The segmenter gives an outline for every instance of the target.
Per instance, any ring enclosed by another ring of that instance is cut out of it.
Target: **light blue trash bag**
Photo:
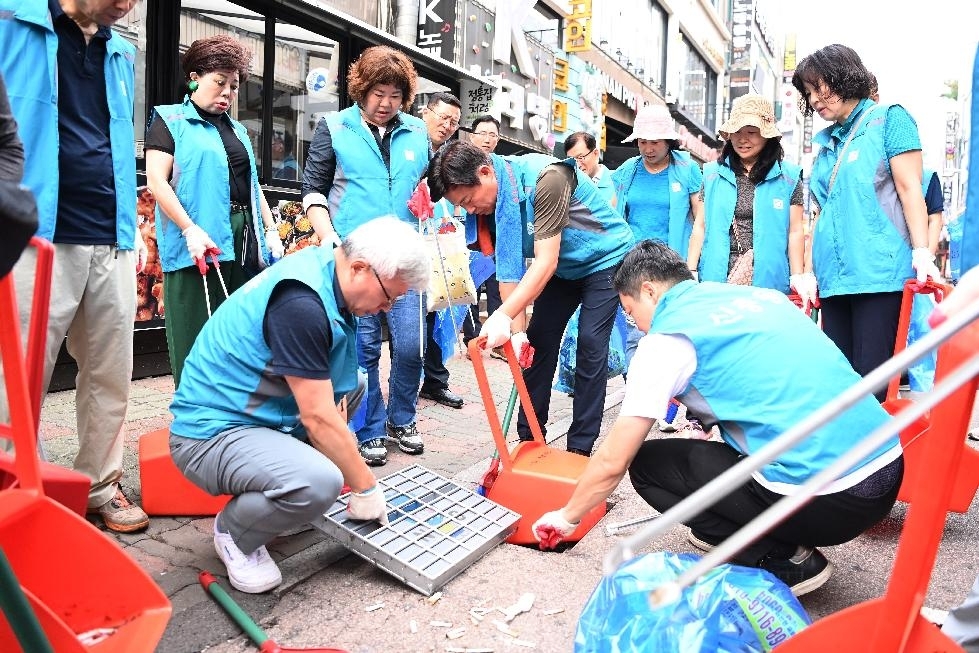
[[[676,602],[654,609],[649,605],[649,593],[664,583],[673,580],[699,560],[699,556],[689,553],[657,552],[638,557],[626,562],[613,574],[602,579],[587,602],[579,619],[574,648],[575,653],[758,653],[769,651],[812,623],[804,609],[785,584],[764,570],[727,564],[716,567],[683,591]]]
[[[917,294],[913,296],[912,310],[910,319],[907,344],[910,346],[930,332],[931,328],[928,323],[928,318],[936,304],[932,294]],[[931,390],[934,384],[934,379],[937,360],[937,350],[933,350],[908,368],[908,375],[910,390],[916,392],[927,392]]]
[[[566,328],[559,351],[559,357],[556,378],[553,388],[558,391],[570,394],[574,392],[577,349],[578,329],[580,310],[580,305],[573,315]],[[626,372],[626,340],[628,329],[624,312],[620,305],[617,310],[610,338],[608,361],[608,369],[607,378],[611,379]]]

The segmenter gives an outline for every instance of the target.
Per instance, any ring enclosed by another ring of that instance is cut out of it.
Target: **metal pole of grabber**
[[[610,575],[625,561],[634,557],[639,550],[665,533],[673,526],[694,517],[748,480],[753,473],[764,466],[871,393],[886,386],[889,380],[944,342],[979,316],[979,301],[976,301],[897,355],[890,359],[838,396],[753,454],[747,457],[660,516],[647,518],[649,526],[617,543],[605,557],[604,572]],[[777,503],[719,545],[677,579],[670,589],[678,591],[717,564],[721,563],[758,538],[801,506],[811,496],[830,483],[895,433],[918,417],[979,371],[979,354],[962,365],[922,400],[902,410],[897,417],[872,433],[846,455],[802,486],[796,492]]]

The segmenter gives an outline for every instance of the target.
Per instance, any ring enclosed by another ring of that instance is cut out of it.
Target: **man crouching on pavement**
[[[860,378],[834,343],[781,293],[766,289],[712,282],[696,283],[679,255],[660,241],[643,240],[626,256],[613,281],[624,309],[644,332],[631,367],[619,417],[582,475],[566,507],[540,517],[533,527],[536,536],[552,546],[575,530],[575,523],[615,489],[627,470],[636,492],[657,511],[663,513],[825,405]],[[893,506],[903,477],[903,452],[896,434],[789,517],[735,556],[732,563],[765,569],[786,583],[797,596],[818,588],[830,578],[834,567],[816,547],[840,544],[852,540],[886,516]],[[752,475],[752,479],[685,523],[691,528],[689,543],[705,551],[718,544],[783,497],[791,494],[890,418],[869,392],[863,399]],[[709,429],[717,424],[723,441],[683,438],[644,439],[657,420],[664,417],[669,400],[675,396]]]
[[[384,494],[360,454],[346,422],[363,396],[366,383],[357,378],[356,317],[390,309],[393,302],[411,288],[421,292],[428,286],[431,260],[419,233],[397,218],[382,217],[367,222],[350,233],[338,248],[309,247],[280,261],[234,292],[205,325],[186,360],[181,383],[173,399],[170,445],[174,462],[190,480],[211,494],[234,495],[215,520],[214,547],[227,568],[230,584],[241,592],[262,593],[279,585],[283,577],[264,545],[277,536],[322,514],[335,502],[345,481],[353,491],[347,508],[352,519],[387,521]]]

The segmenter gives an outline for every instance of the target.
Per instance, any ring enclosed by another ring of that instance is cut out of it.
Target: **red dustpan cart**
[[[38,250],[34,280],[34,291],[31,300],[31,317],[28,328],[26,370],[34,430],[39,425],[45,359],[46,337],[51,288],[53,249],[48,241],[34,237],[29,244]],[[82,516],[86,513],[90,480],[84,474],[41,460],[40,465],[41,480],[46,495]],[[17,477],[14,471],[14,460],[11,454],[0,451],[0,490],[16,486]],[[4,326],[20,324],[16,312],[10,321],[3,321]]]
[[[486,338],[470,340],[469,349],[488,421],[501,462],[501,470],[492,486],[486,489],[486,497],[521,515],[517,530],[506,541],[516,544],[537,544],[532,529],[533,523],[546,512],[563,507],[568,500],[588,461],[584,456],[552,448],[546,444],[531,403],[518,361],[511,344],[507,342],[503,347],[522,406],[527,416],[534,440],[518,443],[512,451],[508,448],[487,376],[480,348]],[[583,517],[577,529],[563,541],[577,542],[607,513],[603,502]]]
[[[36,430],[18,328],[0,328],[0,347],[12,424],[0,426],[0,437],[13,438],[17,454],[12,464],[18,483],[0,492],[0,544],[51,648],[59,653],[94,651],[101,653],[149,653],[156,648],[171,613],[170,602],[154,582],[111,540],[78,515],[45,495],[36,450]],[[17,324],[17,313],[11,274],[0,279],[0,325]],[[0,652],[19,653],[25,650],[14,631],[22,632],[25,625],[0,614]],[[50,266],[50,244],[44,244],[47,260]],[[47,310],[47,303],[34,309]]]
[[[900,501],[911,503],[918,495],[932,492],[935,478],[934,470],[925,464],[925,439],[936,435],[931,416],[919,418],[901,432],[900,437],[904,449],[905,463],[904,479],[898,497]],[[979,452],[967,445],[964,435],[956,445],[962,449],[962,456],[946,478],[952,487],[948,507],[950,511],[964,513],[968,511],[979,484]],[[906,349],[915,294],[932,294],[939,303],[952,290],[949,286],[929,280],[922,284],[912,279],[905,283],[902,305],[895,346],[895,355]],[[912,400],[899,397],[899,376],[891,379],[883,406],[892,415],[896,415],[905,407],[911,404]],[[939,348],[938,357],[941,366],[941,359],[949,350]]]
[[[868,653],[951,653],[963,651],[920,613],[936,558],[954,489],[952,483],[932,482],[927,491],[916,492],[904,524],[887,590],[884,596],[851,607],[823,618],[778,646],[779,653],[822,653],[826,651],[864,651]],[[943,480],[951,478],[963,458],[963,440],[968,429],[979,382],[979,376],[973,375],[933,409],[930,415],[931,434],[920,442],[920,463],[933,479]],[[961,331],[939,349],[936,384],[963,369],[967,372],[979,347],[979,321]]]

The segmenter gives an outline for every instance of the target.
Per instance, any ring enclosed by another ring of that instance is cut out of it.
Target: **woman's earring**
[[[199,87],[199,85],[197,81],[196,80],[192,80],[188,82],[188,88],[191,93],[195,92]]]

